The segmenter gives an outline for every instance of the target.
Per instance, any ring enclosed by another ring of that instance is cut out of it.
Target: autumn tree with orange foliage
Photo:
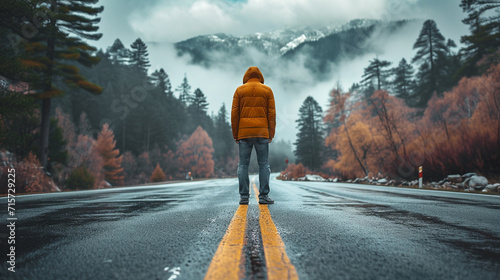
[[[124,184],[123,180],[124,176],[122,175],[123,169],[121,166],[122,158],[124,156],[119,156],[119,150],[115,148],[116,144],[116,140],[114,140],[114,135],[113,131],[109,127],[109,125],[105,123],[103,126],[101,131],[98,136],[97,141],[97,150],[104,162],[105,180],[114,186]]]
[[[365,106],[364,119],[367,119],[372,128],[377,132],[378,136],[382,136],[383,141],[376,141],[378,154],[385,154],[384,158],[381,162],[383,165],[382,172],[392,175],[391,177],[400,176],[408,177],[416,170],[408,166],[408,162],[409,154],[407,148],[408,143],[414,136],[414,129],[412,124],[409,120],[415,115],[414,111],[406,107],[403,100],[393,96],[389,95],[387,91],[376,91],[368,101],[369,105]]]
[[[152,174],[151,178],[150,179],[151,182],[162,182],[166,181],[166,176],[165,174],[158,163],[155,169]]]
[[[344,94],[341,93],[340,89],[333,89],[330,94],[331,97],[330,102],[330,106],[323,121],[332,123],[337,122],[341,124],[344,132],[351,152],[356,162],[366,176],[368,174],[368,170],[363,163],[360,157],[359,153],[353,143],[346,120],[349,110],[347,101],[350,96],[348,93]],[[333,130],[327,138],[325,143],[330,146],[335,146],[334,143],[335,135],[341,131],[341,127]],[[327,165],[331,168],[333,168],[335,164],[332,160],[328,160]],[[350,153],[346,150],[342,151],[346,154]]]
[[[353,106],[347,106],[348,95],[335,90],[332,94],[332,103],[324,120],[337,123],[326,140],[327,145],[337,150],[339,154],[338,158],[329,160],[326,165],[331,173],[350,178],[364,176],[365,170],[375,174],[379,172],[390,177],[406,179],[416,178],[418,166],[423,166],[425,181],[440,180],[450,174],[461,174],[473,172],[493,178],[499,178],[500,154],[500,64],[493,67],[483,76],[462,79],[457,86],[450,91],[444,93],[442,97],[434,96],[420,117],[417,110],[408,108],[403,101],[384,91],[377,91],[368,101],[360,101]]]
[[[280,176],[280,179],[285,180],[290,180],[294,179],[295,180],[306,175],[312,173],[301,163],[297,164],[291,163],[293,164],[289,164],[285,170],[281,172]]]
[[[64,185],[66,185],[66,180],[72,171],[83,166],[87,169],[95,180],[94,188],[98,188],[104,178],[103,165],[103,160],[98,151],[97,150],[96,140],[88,134],[77,134],[75,125],[68,114],[62,111],[61,107],[57,107],[55,111],[57,120],[63,132],[63,137],[67,143],[66,148],[68,152],[68,157],[67,166],[60,168],[53,175],[56,181],[61,182],[65,182]]]
[[[382,137],[375,134],[372,126],[364,122],[360,114],[355,114],[350,116],[345,126],[339,127],[333,130],[326,140],[326,145],[331,147],[339,152],[339,156],[336,160],[330,159],[325,165],[332,174],[339,175],[345,178],[358,177],[363,177],[367,175],[362,167],[372,168],[377,165],[377,162],[383,162],[384,154],[377,150],[376,145],[382,141]],[[349,126],[349,130],[344,128]]]
[[[214,173],[214,166],[213,155],[214,151],[212,141],[205,130],[199,126],[188,139],[181,144],[178,150],[178,160],[179,166],[182,172],[192,172],[193,176],[208,178]]]
[[[461,174],[472,171],[485,175],[498,176],[500,163],[500,105],[500,64],[490,68],[488,73],[480,77],[463,78],[453,90],[446,92],[442,98],[433,98],[419,123],[420,136],[411,143],[410,149],[418,151],[421,156],[426,176],[430,179],[439,179],[445,174]]]
[[[16,187],[18,192],[23,192],[30,193],[40,193],[49,190],[44,190],[51,180],[46,176],[38,159],[34,154],[30,152],[23,161],[16,163],[15,166],[17,181]]]
[[[363,176],[368,171],[374,173],[381,172],[392,177],[408,178],[415,177],[418,166],[423,165],[426,180],[439,180],[449,174],[463,174],[469,172],[475,172],[485,175],[498,176],[498,168],[500,161],[500,66],[495,66],[486,74],[479,77],[463,78],[455,88],[441,97],[433,96],[421,118],[417,117],[417,111],[406,106],[402,100],[383,91],[378,91],[366,102],[359,102],[350,108],[345,104],[349,96],[338,91],[332,91],[332,102],[324,121],[337,122],[341,125],[334,128],[326,140],[326,144],[339,152],[339,157],[328,161],[326,165],[332,173],[350,178]]]

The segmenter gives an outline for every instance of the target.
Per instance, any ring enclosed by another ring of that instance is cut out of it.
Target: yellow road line
[[[245,244],[245,236],[246,218],[248,207],[248,205],[240,205],[237,210],[212,260],[204,279],[206,280],[211,279],[241,279],[245,277],[244,260],[242,253],[243,247]]]
[[[260,215],[259,220],[260,225],[267,270],[267,275],[269,280],[280,279],[298,279],[298,275],[294,266],[290,261],[286,253],[284,244],[280,237],[276,227],[272,219],[267,205],[263,205],[259,204]],[[253,187],[258,203],[258,191],[257,186],[253,183]]]

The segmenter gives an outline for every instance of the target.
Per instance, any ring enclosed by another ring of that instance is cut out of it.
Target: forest
[[[188,179],[189,173],[194,178],[235,177],[238,163],[237,146],[232,137],[226,104],[222,104],[217,113],[209,112],[207,99],[201,88],[192,89],[187,72],[181,84],[174,87],[165,69],[151,69],[147,44],[139,38],[128,47],[118,39],[105,50],[98,50],[90,44],[102,36],[98,31],[99,16],[103,9],[96,0],[64,1],[6,0],[0,13],[0,43],[0,155],[4,175],[9,167],[14,167],[18,178],[18,192],[44,192],[62,190],[101,188]],[[498,2],[462,0],[460,6],[464,12],[464,23],[470,26],[470,34],[462,36],[460,50],[454,41],[445,38],[433,20],[426,20],[414,45],[416,55],[408,61],[404,57],[395,68],[382,58],[376,57],[369,61],[360,80],[347,90],[335,85],[329,94],[331,103],[324,111],[312,96],[307,97],[298,113],[296,142],[292,143],[282,140],[272,143],[270,149],[270,164],[273,172],[285,170],[288,178],[297,178],[309,173],[317,173],[327,177],[355,178],[380,174],[386,177],[412,179],[418,176],[418,167],[423,165],[427,180],[439,179],[448,174],[461,174],[472,171],[500,180],[500,23]],[[0,184],[4,193],[6,177],[2,175]]]
[[[237,145],[232,137],[228,111],[223,103],[217,113],[209,112],[207,98],[200,88],[192,89],[186,73],[181,84],[174,88],[165,69],[151,70],[147,45],[139,37],[128,48],[118,39],[105,50],[98,50],[85,42],[99,39],[102,34],[98,33],[99,14],[103,8],[96,5],[98,1],[92,0],[74,2],[64,1],[26,1],[7,1],[1,15],[0,30],[1,36],[10,39],[0,42],[2,85],[0,95],[0,153],[5,171],[11,166],[15,167],[19,183],[17,187],[20,192],[40,192],[58,190],[101,188],[113,186],[135,185],[168,180],[185,180],[189,174],[193,179],[235,176],[238,162]],[[286,158],[293,157],[291,142],[278,141],[271,144],[270,163],[274,170],[284,170]],[[250,170],[258,170],[254,163]]]
[[[338,177],[344,179],[386,177],[402,180],[412,180],[418,177],[418,169],[422,165],[426,180],[440,180],[448,175],[475,172],[496,181],[500,180],[500,15],[498,1],[461,1],[460,5],[465,15],[463,22],[469,26],[470,34],[460,37],[464,48],[458,49],[455,41],[444,38],[434,20],[426,20],[413,47],[417,54],[409,62],[403,57],[396,66],[391,68],[391,62],[376,57],[370,60],[359,83],[355,83],[346,92],[338,85],[330,92],[330,104],[325,112],[312,95],[307,97],[302,104],[297,122],[298,133],[295,145],[296,163],[289,166],[282,174],[283,179],[296,179],[311,173],[322,174],[324,178]]]

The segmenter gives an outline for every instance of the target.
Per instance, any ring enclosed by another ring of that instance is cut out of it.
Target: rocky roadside
[[[437,182],[428,182],[423,184],[423,188],[428,189],[469,192],[474,193],[487,193],[500,195],[500,183],[489,183],[489,181],[486,177],[477,175],[476,173],[467,173],[462,175],[458,174],[448,176],[442,180]],[[365,184],[402,187],[407,187],[418,188],[418,180],[406,181],[401,181],[379,176],[378,178],[372,177],[357,178],[353,180],[349,180],[343,181],[339,178],[333,178],[325,179],[318,175],[309,174],[296,180],[298,181],[307,181],[330,182],[341,182]]]

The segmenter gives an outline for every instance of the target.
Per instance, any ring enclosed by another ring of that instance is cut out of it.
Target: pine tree
[[[169,76],[168,75],[164,70],[162,67],[159,71],[157,70],[152,74],[153,78],[153,80],[162,93],[169,97],[173,96],[172,88]]]
[[[202,91],[198,87],[192,96],[191,101],[187,109],[188,114],[189,118],[188,128],[188,132],[194,131],[199,125],[210,134],[214,133],[213,132],[213,123],[211,118],[207,114],[208,107],[209,103],[207,102],[206,97]]]
[[[483,65],[478,68],[477,63],[486,56],[489,56],[497,52],[500,45],[500,14],[498,10],[500,7],[500,1],[496,0],[462,0],[460,6],[463,11],[467,13],[467,17],[462,22],[469,25],[470,35],[461,36],[461,42],[467,46],[463,49],[466,60],[460,72],[468,76],[480,74],[488,68],[492,61]]]
[[[444,37],[439,30],[434,20],[428,20],[424,22],[424,23],[419,36],[414,44],[413,49],[419,49],[412,61],[413,63],[418,62],[428,62],[430,67],[431,71],[434,71],[435,65],[435,61],[439,53],[445,52],[446,54],[447,50]]]
[[[99,40],[103,34],[96,33],[100,19],[96,16],[104,10],[102,6],[96,7],[97,0],[82,0],[78,1],[52,0],[49,5],[45,3],[34,3],[36,8],[44,12],[45,19],[44,24],[38,28],[38,33],[25,43],[26,57],[23,61],[24,65],[32,69],[38,75],[38,79],[33,79],[31,84],[37,92],[36,97],[42,99],[41,124],[41,153],[40,160],[44,168],[46,168],[49,143],[49,134],[51,99],[62,94],[62,90],[54,86],[54,80],[59,79],[69,86],[81,88],[94,94],[102,93],[102,88],[86,80],[80,73],[79,68],[66,62],[73,61],[87,67],[91,67],[99,62],[99,58],[91,54],[97,49],[87,44],[85,40]]]
[[[373,93],[374,89],[381,90],[384,85],[386,79],[390,72],[390,71],[384,69],[391,65],[391,62],[383,60],[378,60],[380,59],[376,58],[371,60],[369,66],[364,69],[364,73],[362,77],[363,79],[361,82],[365,87],[367,91],[367,95],[369,96]],[[373,85],[374,79],[376,82],[376,86]]]
[[[27,1],[9,0],[4,0],[1,5],[0,14],[0,38],[3,38],[0,41],[0,75],[4,76],[11,80],[15,80],[26,79],[25,74],[26,72],[23,68],[21,61],[21,54],[18,50],[20,47],[21,38],[25,37],[22,31],[22,27],[27,25],[28,18],[32,18],[34,11]]]
[[[397,67],[393,68],[392,71],[395,77],[393,81],[394,91],[397,97],[402,98],[408,100],[412,94],[413,80],[414,70],[411,64],[407,63],[406,59],[403,58],[399,63]]]
[[[324,149],[324,133],[323,124],[322,109],[314,98],[310,96],[308,96],[303,103],[299,111],[299,119],[296,121],[298,130],[297,139],[295,143],[296,147],[295,154],[297,158],[297,162],[304,164],[308,168],[315,171],[319,170],[323,163],[322,153]]]
[[[191,95],[191,87],[188,82],[188,80],[186,75],[185,73],[184,78],[182,84],[177,87],[176,91],[180,92],[179,93],[179,100],[185,105],[187,105]]]
[[[233,156],[233,144],[234,140],[232,137],[232,132],[230,123],[228,121],[227,115],[228,113],[225,104],[223,103],[215,119],[215,124],[214,145],[215,152],[214,156],[217,164],[222,164],[229,158]]]
[[[147,72],[150,66],[149,57],[148,59],[149,54],[147,49],[147,45],[141,40],[143,39],[138,38],[131,44],[131,48],[132,50],[130,56],[129,65],[138,69],[144,73],[148,73]]]
[[[116,39],[113,44],[113,45],[107,48],[106,54],[109,60],[114,64],[123,64],[127,63],[130,59],[131,52],[124,46],[120,39]]]
[[[38,143],[37,139],[40,139],[32,131],[36,131],[39,126],[39,119],[36,113],[40,108],[33,98],[16,92],[6,91],[0,88],[0,145],[1,149],[6,149],[7,151],[14,152],[18,158],[23,158],[28,155],[29,152],[35,150]]]
[[[448,56],[452,56],[453,54],[452,49],[457,47],[456,43],[452,39],[448,39],[446,45],[447,50],[448,52],[447,51]]]
[[[440,86],[439,84],[441,79],[439,76],[440,70],[438,66],[440,66],[437,62],[438,59],[448,52],[446,45],[446,40],[439,30],[434,20],[426,20],[424,23],[419,36],[414,44],[413,49],[418,49],[417,53],[412,60],[413,63],[420,62],[421,66],[419,70],[419,74],[420,78],[426,78],[424,79],[420,79],[418,84],[417,93],[419,97],[418,106],[424,107],[432,96],[433,93],[440,90]]]
[[[119,156],[119,150],[115,148],[116,144],[113,131],[109,127],[109,125],[105,123],[97,139],[97,150],[100,155],[104,161],[105,179],[107,181],[114,186],[124,184],[123,180],[124,176],[122,175],[123,169],[121,165],[122,159],[123,156]]]
[[[49,149],[49,154],[48,156],[50,160],[58,163],[65,164],[67,160],[68,156],[68,152],[66,146],[68,142],[64,138],[63,132],[62,128],[58,126],[58,120],[55,118],[51,118],[50,124]],[[53,170],[47,170],[52,173]]]
[[[199,112],[203,112],[206,113],[207,111],[208,105],[209,105],[203,92],[198,88],[197,88],[194,93],[194,96],[191,98],[190,107]]]

